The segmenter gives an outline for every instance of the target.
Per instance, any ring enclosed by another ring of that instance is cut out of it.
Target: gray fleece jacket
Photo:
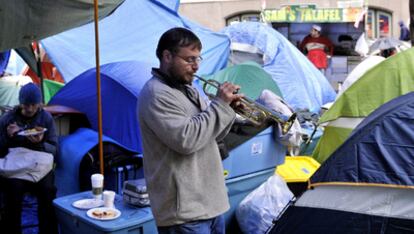
[[[150,199],[152,211],[158,226],[168,226],[185,223],[190,221],[207,219],[215,217],[223,213],[229,209],[229,205],[219,150],[216,141],[224,137],[228,132],[235,118],[235,113],[231,107],[219,99],[214,99],[208,107],[200,97],[199,101],[203,104],[199,107],[192,102],[181,89],[185,87],[168,86],[154,71],[154,75],[145,85],[140,94],[138,104],[138,114],[144,152],[144,172]]]

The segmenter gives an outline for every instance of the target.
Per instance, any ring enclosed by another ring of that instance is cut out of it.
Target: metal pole
[[[411,46],[414,46],[414,0],[410,0],[409,3],[410,22],[410,32]]]
[[[98,0],[94,0],[94,15],[95,37],[95,47],[96,69],[96,74],[97,94],[98,116],[98,130],[99,152],[100,168],[100,172],[103,176],[104,172],[104,165],[103,152],[102,131],[102,113],[101,92],[101,86],[100,71],[99,50],[99,40],[98,19],[99,21],[98,12]]]
[[[38,42],[38,41],[33,42],[35,43],[36,49],[35,53],[37,58],[36,59],[37,71],[37,75],[39,78],[40,88],[42,96],[42,103],[44,103],[45,105],[44,90],[44,86],[43,88],[44,82],[44,80],[42,72],[42,63],[41,58],[40,45]]]

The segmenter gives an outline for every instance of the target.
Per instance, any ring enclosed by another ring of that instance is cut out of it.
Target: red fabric
[[[62,83],[66,83],[65,82],[62,76],[55,66],[52,64],[49,58],[43,49],[40,46],[41,62],[42,78],[47,79],[55,81]],[[34,83],[39,84],[40,84],[40,79],[37,75],[35,71],[34,71],[28,66],[26,66],[26,68],[23,74],[31,77]],[[37,51],[37,47],[39,44],[33,41],[32,45],[33,51]]]
[[[328,38],[321,36],[314,38],[309,35],[305,37],[301,43],[300,46],[301,51],[304,51],[306,44],[311,43],[319,43],[325,45],[327,49],[328,54],[332,56],[333,54],[334,47],[332,43]]]
[[[307,56],[310,61],[319,69],[325,69],[328,67],[327,56],[325,52],[323,50],[319,49],[315,49],[310,51],[309,51]]]
[[[319,69],[326,69],[328,66],[327,59],[327,55],[333,55],[333,51],[334,47],[332,43],[328,38],[321,36],[314,38],[309,35],[304,38],[305,39],[301,42],[300,47],[301,51],[304,51],[305,48],[308,43],[317,43],[325,45],[326,49],[326,53],[324,49],[315,49],[309,50],[307,56],[310,61]]]
[[[65,83],[65,82],[59,71],[53,69],[56,69],[52,63],[48,62],[41,62],[41,66],[43,78],[46,79],[53,80],[58,82]],[[30,68],[28,68],[24,73],[23,75],[26,75],[31,77],[34,83],[39,84],[40,84],[40,79],[34,71]]]

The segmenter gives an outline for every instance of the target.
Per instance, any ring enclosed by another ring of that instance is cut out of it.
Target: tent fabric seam
[[[324,207],[319,205],[311,204],[313,205],[307,204],[306,206],[304,205],[297,205],[295,204],[296,207],[300,207],[318,209],[322,209],[336,211],[340,211],[353,213],[367,215],[381,217],[390,218],[394,218],[405,219],[414,220],[413,217],[397,215],[391,215],[381,214],[369,212],[360,212],[353,210],[349,209],[345,209],[337,210],[333,208]]]
[[[325,182],[313,183],[309,182],[308,188],[310,188],[320,186],[329,186],[338,185],[357,186],[363,186],[380,187],[393,188],[410,189],[414,189],[414,186],[404,185],[387,184],[375,183],[347,182]]]

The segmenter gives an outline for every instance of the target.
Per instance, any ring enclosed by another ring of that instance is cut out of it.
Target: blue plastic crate
[[[223,163],[226,179],[233,178],[268,169],[274,168],[278,165],[283,164],[286,153],[286,147],[282,145],[279,141],[275,140],[273,131],[273,127],[269,127],[250,139],[230,151],[229,157],[224,160]]]
[[[157,233],[155,222],[151,211],[149,207],[141,208],[136,208],[123,203],[121,196],[117,195],[115,201],[115,207],[122,212],[120,217],[114,220],[106,221],[95,220],[88,217],[85,210],[78,209],[72,206],[73,202],[81,199],[92,198],[91,191],[87,191],[58,198],[54,200],[54,204],[58,221],[59,222],[60,234],[70,234],[74,233],[79,234],[118,234],[141,233],[149,234],[153,233]]]

